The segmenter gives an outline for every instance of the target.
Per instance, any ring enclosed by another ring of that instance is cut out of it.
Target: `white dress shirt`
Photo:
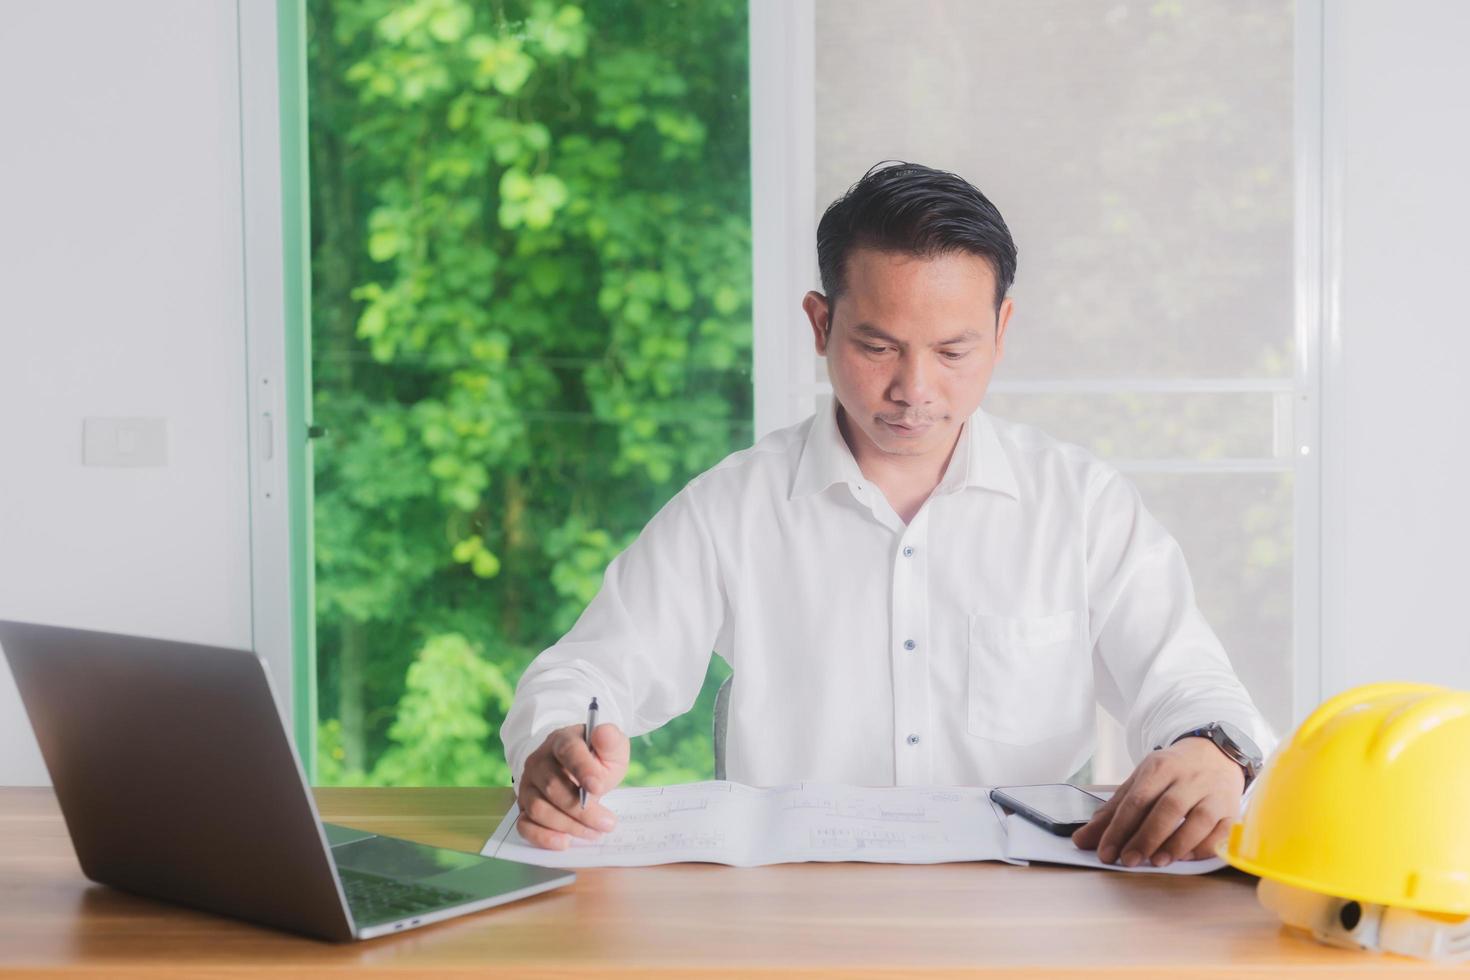
[[[521,677],[501,735],[513,776],[553,729],[584,722],[590,696],[598,697],[601,717],[632,736],[655,729],[692,707],[714,650],[733,667],[726,745],[727,778],[758,786],[809,780],[866,785],[989,785],[1063,781],[1093,754],[1096,703],[1124,724],[1133,760],[1190,729],[1215,721],[1232,721],[1269,753],[1275,739],[1234,673],[1222,646],[1199,612],[1181,550],[1122,475],[1081,448],[978,410],[965,424],[942,481],[907,526],[862,473],[838,429],[830,396],[813,417],[770,435],[695,478],[663,508],[606,571],[602,588],[566,637],[539,655]]]

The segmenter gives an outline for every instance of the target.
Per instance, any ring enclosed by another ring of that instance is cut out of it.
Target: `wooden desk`
[[[112,977],[327,975],[363,967],[408,976],[548,976],[585,980],[654,974],[731,976],[780,971],[848,977],[980,972],[990,976],[1240,977],[1401,975],[1435,968],[1415,961],[1328,948],[1282,927],[1254,901],[1253,880],[1232,870],[1201,877],[1135,876],[1081,869],[977,863],[928,866],[809,864],[743,869],[698,865],[584,871],[570,888],[404,934],[357,944],[326,944],[132,896],[89,883],[81,875],[52,793],[47,789],[0,789],[0,972],[44,970]],[[326,820],[476,852],[512,801],[508,789],[323,789],[317,795]]]

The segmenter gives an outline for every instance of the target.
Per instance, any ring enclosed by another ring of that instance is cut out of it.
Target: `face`
[[[846,414],[845,434],[859,464],[877,457],[902,466],[939,464],[947,460],[963,423],[979,405],[1004,350],[1004,335],[1014,304],[1006,298],[997,314],[994,304],[995,277],[986,259],[961,252],[929,259],[859,248],[848,255],[846,274],[847,286],[833,309],[823,294],[810,291],[802,302],[814,332],[817,353],[825,357],[835,396]]]

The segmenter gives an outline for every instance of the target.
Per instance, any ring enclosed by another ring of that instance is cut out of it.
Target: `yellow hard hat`
[[[1344,899],[1455,916],[1470,915],[1470,693],[1426,684],[1380,683],[1353,688],[1324,702],[1300,727],[1263,772],[1240,822],[1235,824],[1219,854],[1233,866],[1265,879]]]

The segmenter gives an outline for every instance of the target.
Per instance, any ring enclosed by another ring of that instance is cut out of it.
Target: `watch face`
[[[1240,729],[1229,722],[1216,722],[1217,727],[1237,748],[1244,755],[1258,764],[1263,760],[1259,747]]]

